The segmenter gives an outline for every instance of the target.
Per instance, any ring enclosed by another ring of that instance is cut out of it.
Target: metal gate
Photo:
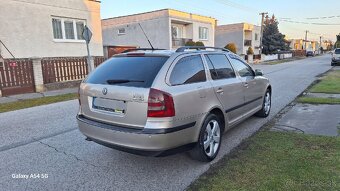
[[[0,63],[0,89],[2,92],[2,96],[7,96],[16,94],[29,93],[35,92],[33,66],[32,60],[28,59],[5,59],[4,62]]]

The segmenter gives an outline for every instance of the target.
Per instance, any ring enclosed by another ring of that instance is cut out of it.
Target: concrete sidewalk
[[[321,104],[317,105],[307,104],[297,104],[280,118],[273,127],[272,130],[277,131],[284,131],[300,133],[318,135],[331,136],[335,136],[335,137],[339,136],[340,130],[339,132],[340,124],[340,105],[333,105]]]
[[[76,93],[78,92],[78,88],[65,88],[67,89],[56,90],[43,92],[41,93],[33,93],[21,94],[9,96],[4,97],[0,97],[0,104],[13,102],[23,100],[38,98],[53,96],[62,95],[72,93]]]

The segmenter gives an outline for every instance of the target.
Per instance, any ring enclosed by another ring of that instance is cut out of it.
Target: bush
[[[196,46],[205,46],[203,42],[197,41],[196,44]]]
[[[185,46],[196,46],[196,43],[193,41],[189,41],[185,43]]]
[[[253,49],[251,48],[253,47],[249,47],[247,51],[247,55],[253,55],[254,53]]]
[[[185,46],[205,46],[203,42],[197,41],[198,42],[191,41],[189,41],[185,43]]]
[[[236,54],[237,52],[237,48],[235,44],[234,43],[230,43],[228,44],[223,48],[227,49]]]

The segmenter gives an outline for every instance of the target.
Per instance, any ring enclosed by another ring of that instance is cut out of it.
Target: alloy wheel
[[[218,150],[220,142],[221,137],[220,134],[220,127],[217,121],[215,120],[211,120],[206,127],[203,140],[205,154],[210,157],[214,156]]]

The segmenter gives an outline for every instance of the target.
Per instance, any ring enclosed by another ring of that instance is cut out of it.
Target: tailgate
[[[132,128],[144,128],[147,118],[148,97],[150,89],[148,88],[130,87],[109,85],[91,84],[87,84],[83,83],[80,87],[81,110],[84,116],[97,121],[104,122],[110,124],[125,126]]]

